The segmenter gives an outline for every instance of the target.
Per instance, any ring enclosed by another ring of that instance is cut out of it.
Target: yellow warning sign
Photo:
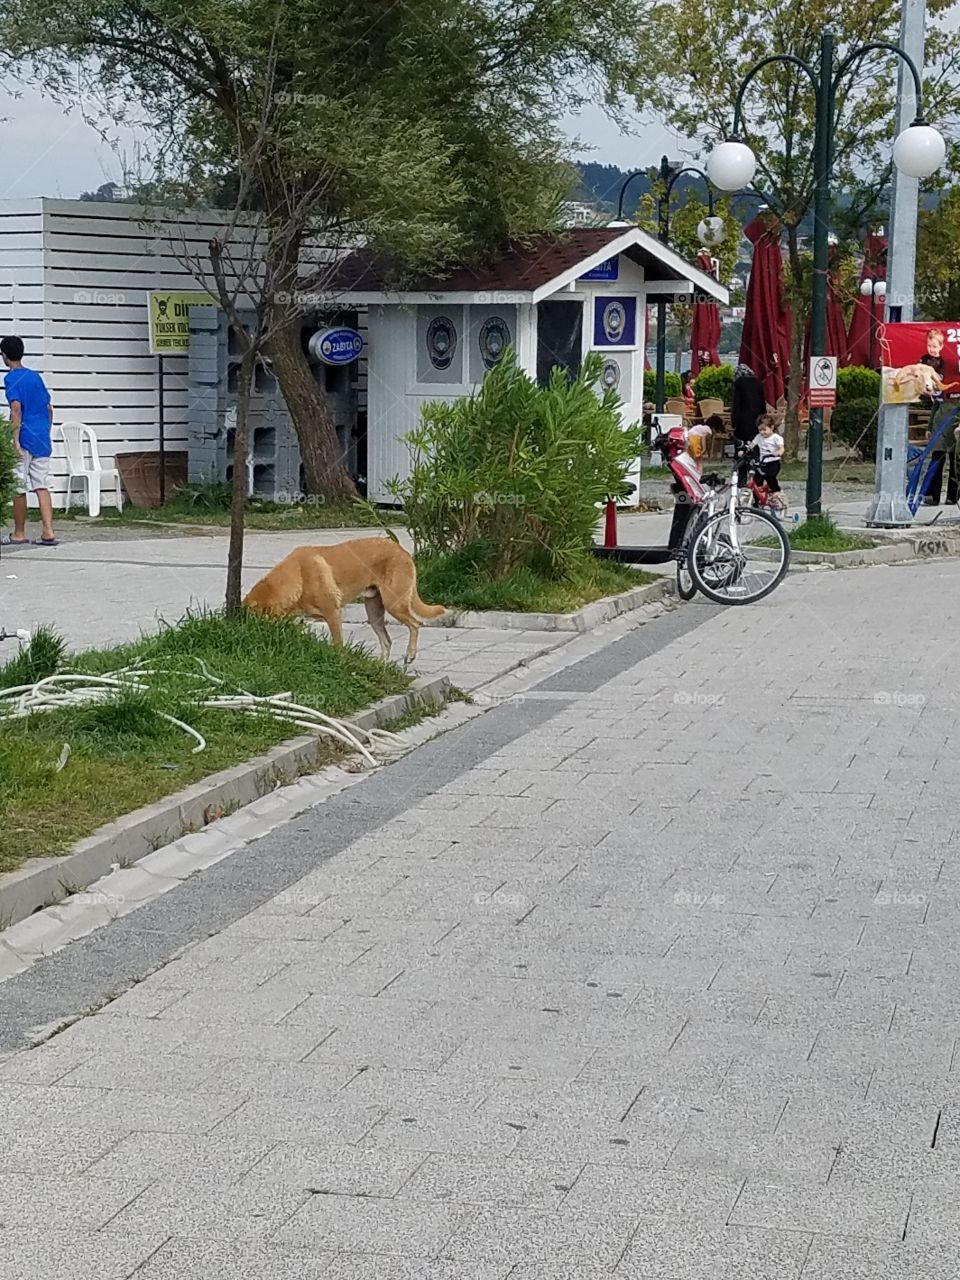
[[[204,292],[189,292],[149,291],[148,296],[148,317],[150,352],[157,355],[186,354],[189,347],[189,315],[191,306],[217,306],[216,302],[212,296]]]

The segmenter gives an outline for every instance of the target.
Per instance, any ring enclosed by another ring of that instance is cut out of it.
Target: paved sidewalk
[[[40,621],[56,627],[74,649],[123,643],[155,630],[161,621],[176,621],[189,608],[221,607],[225,585],[226,536],[222,534],[173,537],[102,537],[88,525],[78,534],[68,525],[61,545],[55,549],[29,548],[4,551],[0,563],[0,626],[34,628]],[[415,675],[446,674],[461,689],[472,691],[504,671],[568,642],[572,635],[482,628],[425,628],[421,631]],[[324,545],[358,536],[374,536],[377,530],[318,530],[305,534],[247,533],[244,580],[246,589],[294,547],[306,544]],[[345,637],[378,653],[377,641],[363,618],[362,606],[348,607]],[[388,621],[395,660],[400,661],[407,642],[407,630]]]
[[[142,973],[145,951],[196,939],[186,952],[100,1011],[0,1065],[0,1280],[235,1280],[600,1280],[955,1280],[960,1271],[960,1119],[956,761],[960,565],[947,563],[791,578],[762,606],[721,611],[697,605],[668,614],[563,668],[563,650],[540,671],[497,682],[506,702],[131,915],[0,986],[0,1046],[14,1007],[101,974]]]

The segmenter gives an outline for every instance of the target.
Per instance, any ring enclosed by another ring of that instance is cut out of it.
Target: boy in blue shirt
[[[14,530],[9,540],[12,545],[26,543],[27,491],[33,491],[37,495],[42,527],[38,545],[56,546],[56,540],[52,526],[52,505],[49,490],[49,467],[52,450],[51,437],[53,413],[50,395],[40,375],[36,371],[23,367],[24,344],[18,336],[8,336],[0,340],[0,355],[8,371],[4,379],[4,389],[9,406],[14,446],[19,454],[20,464],[18,470],[19,491],[13,503]]]

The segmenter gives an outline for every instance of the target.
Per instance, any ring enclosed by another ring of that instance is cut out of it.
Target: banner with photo
[[[960,396],[960,322],[929,322],[889,323],[878,327],[878,334],[882,356],[882,403],[887,404],[929,403]]]

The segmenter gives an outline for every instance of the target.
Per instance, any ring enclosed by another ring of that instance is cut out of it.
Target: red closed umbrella
[[[647,352],[650,330],[650,309],[648,305],[645,309],[644,344],[644,371],[647,372],[651,371],[651,366]]]
[[[704,367],[721,365],[718,351],[721,329],[719,305],[715,301],[698,296],[693,306],[691,329],[691,374],[695,378]],[[716,279],[716,262],[706,250],[701,250],[696,259],[697,268]]]
[[[847,350],[847,341],[842,304],[838,294],[839,274],[838,249],[836,245],[831,245],[829,251],[829,264],[826,335],[824,355],[835,356],[840,364]],[[804,386],[808,381],[810,342],[810,321],[808,317],[804,348]]]
[[[864,297],[857,293],[847,338],[845,355],[842,361],[843,365],[870,367],[871,325],[874,325],[874,364],[880,357],[880,344],[876,332],[876,327],[882,325],[884,317],[884,297]],[[885,279],[887,266],[887,237],[881,234],[870,233],[866,240],[863,266],[860,279],[861,283],[868,278]]]
[[[744,228],[743,234],[755,246],[747,291],[739,362],[750,367],[763,384],[767,403],[774,407],[785,393],[789,374],[791,319],[786,301],[780,241],[781,231],[779,220],[769,212],[759,215]]]

